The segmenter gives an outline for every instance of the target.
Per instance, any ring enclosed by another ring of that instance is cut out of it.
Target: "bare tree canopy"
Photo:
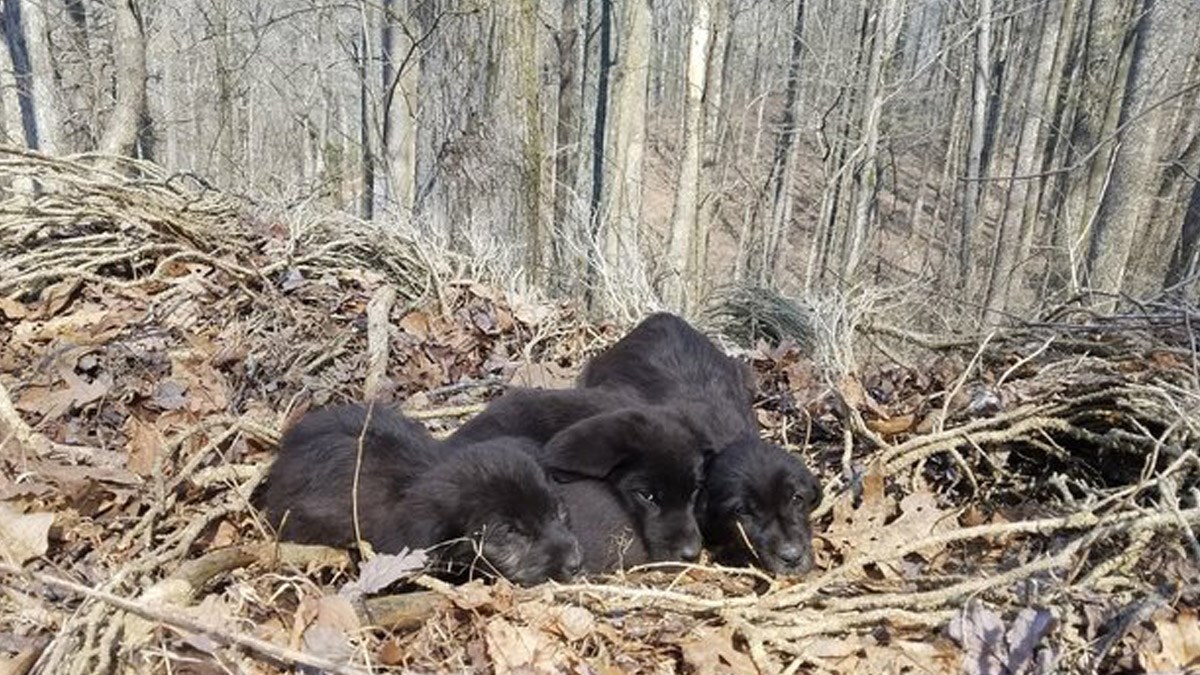
[[[697,308],[716,287],[735,277],[790,293],[915,284],[953,291],[969,308],[958,319],[994,323],[1069,298],[1195,292],[1195,240],[1188,222],[1200,143],[1200,17],[1188,0],[970,0],[871,0],[861,3],[749,0],[503,3],[485,0],[384,0],[381,4],[270,0],[250,6],[228,0],[4,2],[0,126],[7,142],[57,152],[98,151],[153,159],[171,171],[189,171],[258,199],[349,210],[384,227],[404,227],[526,284],[611,307],[630,292],[653,305]]]

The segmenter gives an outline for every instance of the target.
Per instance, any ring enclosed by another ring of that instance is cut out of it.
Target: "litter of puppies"
[[[551,517],[556,500],[544,478],[531,469],[534,459],[558,482],[594,493],[606,488],[593,513],[590,500],[572,498],[568,515],[590,556],[591,571],[614,571],[597,560],[633,561],[604,553],[608,543],[629,536],[635,551],[644,550],[646,561],[697,561],[702,541],[698,516],[706,525],[704,537],[726,562],[761,563],[772,572],[807,572],[812,563],[809,518],[820,490],[802,461],[758,439],[743,369],[678,316],[653,315],[584,369],[584,385],[606,374],[614,381],[634,375],[641,388],[550,390],[517,390],[497,400],[448,438],[443,448],[415,423],[384,407],[371,417],[375,406],[347,406],[311,411],[284,434],[279,458],[268,477],[264,503],[284,539],[331,545],[345,544],[356,533],[385,552],[427,547],[448,540],[467,539],[483,564],[511,580],[529,584],[573,574],[581,565],[578,543],[563,544],[562,521]],[[625,511],[623,519],[610,512],[612,504]],[[460,566],[469,551],[457,546]]]
[[[904,308],[817,307],[812,360],[789,348],[760,345],[741,357],[755,370],[754,423],[769,443],[721,443],[722,418],[706,414],[699,430],[680,418],[667,434],[709,458],[695,470],[697,528],[713,542],[706,506],[728,515],[791,497],[805,508],[813,499],[811,571],[778,575],[758,556],[775,546],[783,563],[796,552],[751,531],[751,521],[785,532],[784,518],[745,517],[731,551],[711,544],[701,563],[655,562],[642,545],[650,519],[628,507],[645,486],[601,476],[605,461],[619,466],[628,447],[579,473],[579,453],[548,469],[540,430],[495,437],[534,468],[551,496],[578,540],[585,580],[522,585],[440,578],[446,560],[478,577],[491,523],[468,522],[411,542],[462,536],[464,549],[428,563],[385,544],[367,561],[352,549],[287,544],[253,506],[283,431],[308,411],[362,398],[370,359],[365,317],[370,299],[389,285],[401,299],[387,315],[390,366],[378,391],[443,441],[510,383],[566,391],[610,388],[571,382],[586,362],[629,334],[630,327],[589,324],[572,305],[541,303],[470,281],[431,286],[414,242],[348,220],[252,218],[228,196],[147,171],[139,181],[97,178],[84,162],[0,154],[15,174],[36,178],[37,191],[0,200],[0,248],[16,253],[0,262],[0,577],[0,658],[20,672],[206,671],[287,672],[299,666],[354,673],[390,665],[417,671],[866,672],[978,672],[978,663],[1025,673],[1182,671],[1195,666],[1198,485],[1194,307],[1152,302],[1133,315],[1101,316],[1070,310],[987,336],[930,336],[902,329]],[[777,459],[772,443],[820,476],[821,499],[797,469],[771,469],[790,480],[762,498],[706,479],[738,450]],[[861,337],[853,359],[827,336],[836,324]],[[499,549],[487,573],[521,577]],[[572,516],[582,509],[596,521],[585,530]],[[633,408],[662,405],[651,391]],[[480,509],[501,519],[504,505]],[[399,580],[403,593],[382,590]]]

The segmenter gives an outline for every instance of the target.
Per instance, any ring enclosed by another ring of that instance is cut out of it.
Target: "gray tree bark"
[[[117,93],[115,105],[100,141],[100,151],[112,155],[131,155],[139,136],[140,126],[145,108],[146,82],[146,40],[137,0],[120,0],[115,6],[113,41],[114,47],[114,61]]]
[[[698,205],[700,185],[700,159],[703,134],[704,90],[709,42],[711,31],[711,8],[708,0],[696,0],[693,6],[693,14],[687,61],[683,145],[668,242],[668,269],[663,290],[664,300],[677,312],[686,313],[694,296],[688,292],[695,288],[702,272],[696,247],[701,237],[698,231]]]
[[[1147,119],[1134,119],[1146,111],[1152,92],[1152,72],[1145,55],[1154,47],[1151,43],[1157,38],[1154,22],[1155,0],[1142,0],[1140,17],[1132,30],[1133,45],[1118,121],[1118,147],[1108,187],[1104,192],[1092,234],[1088,255],[1089,282],[1092,289],[1110,295],[1122,291],[1127,261],[1139,227],[1141,215],[1147,210],[1149,197],[1154,194],[1153,185],[1157,126]],[[1112,305],[1111,301],[1105,298],[1101,305]]]

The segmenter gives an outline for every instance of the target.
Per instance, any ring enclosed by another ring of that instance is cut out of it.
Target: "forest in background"
[[[230,0],[1,0],[5,49],[0,50],[0,141],[55,154],[91,152],[137,156],[284,209],[337,208],[458,255],[471,270],[605,305],[633,295],[643,304],[692,309],[714,286],[735,279],[807,296],[879,286],[921,288],[932,300],[959,300],[964,311],[937,320],[998,321],[1075,298],[1110,306],[1114,298],[1172,293],[1194,298],[1200,219],[1200,14],[1188,0],[772,0],[524,0],[236,1]]]

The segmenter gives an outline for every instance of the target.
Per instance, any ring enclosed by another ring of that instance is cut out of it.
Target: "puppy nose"
[[[794,567],[803,559],[803,551],[801,547],[794,545],[788,545],[781,548],[777,554],[780,560],[789,567]]]
[[[685,545],[680,549],[679,554],[681,559],[687,562],[694,562],[699,559],[700,551],[700,546],[696,543],[690,543]]]
[[[582,555],[576,547],[568,556],[565,563],[565,567],[568,575],[568,577],[575,577],[582,571],[583,565]]]

